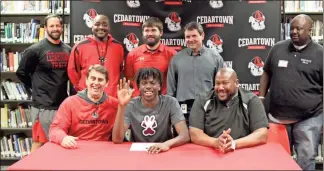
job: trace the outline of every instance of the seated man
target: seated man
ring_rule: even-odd
[[[205,94],[198,95],[195,100],[189,118],[189,130],[192,142],[200,145],[207,146],[219,149],[225,153],[236,149],[254,146],[266,143],[267,139],[267,135],[268,121],[262,103],[255,94],[239,87],[237,76],[234,70],[229,68],[223,68],[216,74],[214,91],[213,89]]]
[[[187,143],[190,139],[188,130],[183,113],[181,111],[180,106],[175,98],[167,95],[161,95],[162,79],[162,74],[158,69],[152,68],[142,68],[137,72],[136,79],[136,83],[140,93],[140,96],[131,99],[131,96],[134,90],[129,90],[130,80],[126,84],[126,79],[120,80],[120,83],[118,87],[118,96],[119,104],[112,137],[114,143],[123,143],[125,133],[131,124],[131,131],[133,142],[159,142],[148,148],[148,153],[157,153],[167,151],[172,147],[178,146]],[[174,138],[171,129],[174,124],[178,136]]]
[[[117,99],[105,94],[104,90],[108,83],[108,72],[103,66],[96,64],[89,67],[87,74],[86,81],[87,88],[75,95],[68,97],[60,106],[55,116],[50,128],[49,137],[50,141],[60,144],[64,147],[69,148],[75,148],[77,144],[75,140],[86,140],[107,141],[110,139],[113,126],[117,111],[118,101]]]

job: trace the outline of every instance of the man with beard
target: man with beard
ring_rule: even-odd
[[[267,117],[261,101],[253,92],[240,88],[236,73],[232,68],[222,68],[217,74],[215,80],[215,86],[212,90],[197,96],[194,102],[191,112],[189,122],[189,129],[191,140],[193,143],[217,149],[225,153],[237,149],[255,146],[266,143],[267,139],[267,128],[269,127]]]
[[[274,45],[270,51],[264,66],[264,71],[260,81],[260,85],[259,98],[263,101],[269,89],[271,93],[269,94],[270,106],[268,115],[271,122],[286,125],[290,141],[291,147],[293,146],[297,154],[297,162],[303,170],[315,170],[315,158],[323,129],[323,46],[315,42],[311,38],[311,34],[313,21],[308,15],[297,15],[291,22],[290,29],[290,40],[281,41]]]
[[[92,65],[96,64],[100,64],[104,66],[108,71],[109,75],[109,81],[108,85],[105,89],[106,94],[117,97],[117,86],[122,70],[122,66],[124,58],[124,50],[121,44],[117,41],[109,34],[110,32],[109,20],[107,16],[103,15],[97,15],[94,20],[92,30],[94,37],[88,37],[84,40],[75,45],[72,50],[68,66],[68,74],[71,81],[76,91],[80,91],[86,88],[86,77],[87,69]]]
[[[166,80],[169,62],[173,56],[177,53],[175,50],[168,47],[162,44],[160,40],[163,33],[163,24],[158,18],[154,17],[150,17],[143,23],[142,28],[142,32],[143,36],[144,44],[132,50],[128,55],[126,59],[125,71],[125,75],[128,79],[132,81],[134,90],[135,88],[134,96],[138,96],[139,92],[135,82],[133,84],[134,77],[137,71],[141,68],[149,67],[153,67],[158,69],[162,72],[163,76],[163,80]],[[161,92],[162,94],[166,94],[166,81],[163,81]]]
[[[56,111],[64,99],[68,96],[67,91],[67,83],[68,79],[67,72],[67,68],[71,47],[62,42],[60,39],[63,29],[62,19],[57,15],[50,15],[45,18],[45,30],[47,34],[46,38],[32,45],[25,50],[22,58],[16,73],[17,76],[27,88],[32,88],[32,96],[31,113],[33,126],[32,127],[32,135],[33,141],[31,151],[31,153],[48,141],[48,136],[49,128]]]
[[[115,98],[104,93],[104,90],[108,83],[109,78],[108,73],[104,66],[98,64],[88,67],[86,82],[87,88],[84,90],[77,93],[79,94],[68,97],[60,106],[51,125],[49,135],[50,141],[61,145],[66,148],[77,148],[77,140],[82,140],[105,141],[111,140],[111,134],[117,110],[118,100]]]
[[[181,111],[179,104],[175,98],[167,95],[160,95],[161,86],[163,85],[162,74],[157,68],[142,68],[137,72],[136,79],[136,83],[141,95],[132,99],[131,98],[134,89],[129,91],[130,80],[126,84],[126,79],[120,80],[120,83],[118,87],[118,96],[119,104],[112,137],[114,143],[123,143],[125,132],[131,125],[131,141],[136,142],[156,142],[152,146],[148,147],[148,153],[158,153],[167,151],[171,148],[177,146],[187,143],[190,139],[187,126],[186,127],[185,119]],[[171,130],[172,125],[179,136],[174,137]]]
[[[220,68],[223,68],[223,59],[215,49],[211,49],[207,48],[203,45],[204,35],[203,27],[199,23],[195,22],[191,22],[186,25],[184,29],[185,39],[188,48],[182,50],[171,59],[168,70],[167,83],[167,94],[176,98],[179,102],[181,106],[182,111],[184,114],[188,123],[189,116],[192,105],[196,96],[200,93],[208,91],[213,88],[215,75]]]

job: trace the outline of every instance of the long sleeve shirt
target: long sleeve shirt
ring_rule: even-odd
[[[108,35],[108,40],[104,42],[99,41],[94,38],[90,37],[83,41],[75,45],[72,50],[68,66],[68,75],[75,89],[78,91],[84,90],[86,87],[86,77],[88,70],[91,65],[98,64],[102,64],[107,69],[108,73],[109,81],[108,85],[105,89],[105,93],[113,97],[117,97],[117,85],[119,82],[123,64],[124,58],[124,50],[121,44],[112,37]],[[102,60],[103,62],[99,59],[103,56]]]
[[[44,39],[27,48],[23,53],[23,55],[16,73],[17,76],[25,86],[32,89],[32,106],[39,108],[51,110],[57,110],[59,106],[68,95],[67,92],[67,84],[68,78],[67,71],[67,67],[71,49],[71,47],[61,42],[60,44],[55,44],[51,43],[48,39]]]
[[[56,114],[50,127],[49,136],[50,141],[60,145],[64,137],[69,135],[72,136],[77,137],[82,140],[108,141],[110,139],[116,115],[117,112],[118,100],[113,97],[104,95],[100,101],[96,103],[92,102],[87,96],[87,90],[84,90],[75,95],[68,97],[62,104],[58,110]]]
[[[219,69],[223,68],[223,58],[213,49],[202,47],[198,55],[194,57],[192,50],[188,48],[183,50],[178,53],[172,58],[168,68],[167,83],[167,94],[176,98],[180,102],[188,100],[193,100],[198,94],[209,91],[213,88],[215,76]]]

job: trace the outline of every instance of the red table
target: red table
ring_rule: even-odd
[[[33,153],[25,157],[8,168],[8,170],[301,170],[300,168],[287,152],[278,144],[269,143],[264,145],[251,148],[240,149],[230,153],[223,154],[217,150],[192,144],[188,144],[174,148],[167,152],[158,154],[148,154],[147,152],[129,151],[131,143],[115,144],[107,142],[78,141],[79,148],[75,149],[66,149],[56,144],[48,143]]]

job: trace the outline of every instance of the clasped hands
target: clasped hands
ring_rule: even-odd
[[[225,131],[224,129],[223,133],[217,138],[215,145],[216,144],[215,148],[219,149],[221,152],[226,153],[232,151],[236,150],[235,149],[235,143],[233,139],[230,135],[231,130],[229,127],[229,129]]]

